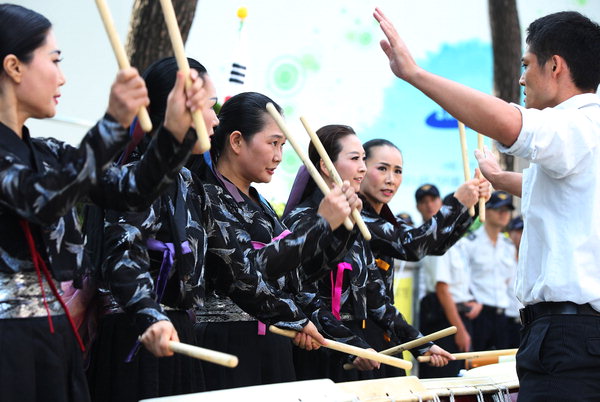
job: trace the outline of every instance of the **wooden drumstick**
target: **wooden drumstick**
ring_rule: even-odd
[[[238,365],[238,358],[233,355],[191,345],[174,341],[169,341],[169,347],[173,352],[189,356],[190,357],[206,361],[223,366],[233,368]]]
[[[468,163],[467,146],[465,130],[465,126],[462,122],[458,121],[458,125],[460,138],[461,150],[463,166],[465,182],[470,179],[470,175]],[[475,213],[474,207],[469,207],[469,215],[474,217]]]
[[[480,197],[479,200],[479,220],[483,223],[485,222],[486,218],[486,212],[485,203],[486,205],[485,197]],[[477,134],[478,142],[478,148],[483,154],[484,150],[484,142],[483,135],[479,133]],[[482,174],[481,171],[479,171],[478,178],[482,178]]]
[[[517,353],[518,349],[504,349],[500,350],[495,350],[475,352],[457,353],[451,355],[457,360],[463,360],[484,357],[496,356],[513,355]],[[432,356],[421,356],[416,359],[420,362],[429,362],[431,357]]]
[[[273,104],[269,102],[266,106],[267,111],[273,118],[307,169],[307,170],[314,181],[324,195],[329,194],[330,190],[320,173],[303,150],[289,130],[282,117]],[[349,232],[354,226],[351,220],[347,216],[344,221],[344,225]]]
[[[334,165],[322,144],[317,134],[313,131],[304,117],[300,117],[300,119],[319,155],[323,161],[331,177],[337,185],[342,186],[343,184],[342,180]],[[367,241],[371,240],[371,235],[359,212],[356,208],[352,210],[352,216],[360,231],[363,236]]]
[[[503,362],[511,361],[515,361],[515,355],[504,355],[500,356],[493,356],[483,357],[471,359],[465,359],[465,367],[467,370],[478,367]]]
[[[448,336],[455,334],[457,332],[457,328],[454,325],[445,329],[441,330],[411,341],[404,343],[388,349],[383,350],[378,353],[388,355],[394,355],[402,352],[406,350],[409,350],[422,345],[428,342],[432,341]],[[353,364],[347,363],[342,366],[346,370],[354,369],[355,367]]]
[[[327,340],[327,345],[322,345],[313,340],[313,342],[323,347],[352,355],[379,362],[385,364],[404,369],[412,369],[412,363],[408,361],[379,353],[358,347],[331,340]],[[283,329],[270,325],[269,330],[273,333],[291,338],[295,337],[297,333],[296,331]]]
[[[455,334],[457,332],[457,328],[454,326],[452,326],[441,330],[422,337],[388,349],[378,352],[388,355],[393,355],[404,351],[409,350],[424,344],[428,342],[432,341],[448,336]]]
[[[186,78],[186,89],[193,85],[190,76],[190,67],[185,52],[183,42],[176,18],[173,6],[171,0],[160,0],[161,5],[172,46],[179,70],[183,73]],[[200,110],[196,110],[191,113],[198,136],[198,141],[201,153],[207,152],[210,148],[210,142],[203,117]]]
[[[123,46],[116,30],[112,16],[105,1],[106,0],[96,0],[96,4],[108,37],[117,60],[118,65],[120,69],[125,69],[130,68],[130,64]],[[140,126],[144,132],[152,132],[152,122],[145,107],[142,106],[139,110],[137,114]]]

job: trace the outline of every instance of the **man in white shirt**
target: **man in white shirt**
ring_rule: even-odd
[[[537,19],[528,27],[527,48],[522,59],[524,71],[519,82],[525,87],[525,109],[427,72],[418,66],[391,23],[377,8],[374,15],[388,39],[380,41],[382,48],[388,57],[394,74],[416,87],[469,127],[494,139],[500,144],[501,151],[527,159],[532,164],[523,174],[486,170],[491,164],[489,154],[476,153],[484,174],[495,187],[523,197],[522,208],[524,224],[516,283],[516,295],[525,306],[522,314],[524,330],[517,358],[517,366],[520,382],[519,398],[523,400],[596,400],[600,394],[600,215],[600,101],[596,93],[600,80],[600,26],[577,12],[560,12]]]
[[[465,254],[461,246],[466,239],[462,238],[442,256],[426,256],[421,260],[423,275],[424,295],[420,303],[420,329],[423,334],[427,334],[441,330],[453,325],[457,327],[456,335],[440,339],[436,341],[444,349],[452,353],[457,352],[467,352],[471,350],[472,320],[476,318],[483,306],[475,301],[470,291],[470,274]],[[417,208],[421,214],[424,221],[429,219],[438,212],[443,204],[436,186],[424,184],[416,192]],[[419,378],[425,378],[456,377],[464,366],[464,361],[456,360],[443,367],[434,367],[422,362],[419,367]],[[444,203],[449,203],[448,198],[454,196],[450,194],[444,198]]]
[[[443,204],[438,188],[432,184],[423,184],[416,190],[415,195],[416,207],[420,214],[423,222],[425,222],[432,218],[441,208]],[[433,256],[427,255],[420,261],[419,282],[419,300],[421,300],[429,293],[434,291],[435,283],[434,279],[435,275],[436,267],[439,256]],[[428,334],[421,329],[421,333]],[[424,312],[421,306],[420,313]],[[421,317],[419,322],[424,323]]]
[[[486,221],[482,226],[466,237],[462,245],[470,274],[470,290],[477,301],[483,304],[481,311],[473,321],[473,334],[472,341],[473,349],[477,351],[507,348],[508,340],[506,310],[509,306],[508,285],[517,265],[515,246],[511,240],[503,235],[502,231],[510,221],[511,212],[514,208],[511,195],[503,191],[495,191],[486,205]]]

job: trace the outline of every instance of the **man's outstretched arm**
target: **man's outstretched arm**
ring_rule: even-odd
[[[498,141],[505,146],[511,146],[516,140],[521,130],[522,124],[522,118],[519,110],[500,99],[436,75],[424,70],[417,65],[407,47],[388,18],[384,15],[380,9],[376,8],[374,12],[374,16],[387,38],[380,41],[380,45],[390,61],[390,68],[395,75],[417,88],[457,119],[474,130]]]

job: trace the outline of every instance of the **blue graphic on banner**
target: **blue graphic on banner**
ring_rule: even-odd
[[[398,79],[394,84],[385,90],[384,109],[379,119],[371,126],[359,128],[360,137],[365,141],[375,138],[385,138],[391,141],[401,149],[404,159],[402,186],[390,206],[395,213],[406,210],[414,211],[414,192],[422,183],[433,183],[437,185],[443,196],[457,188],[464,180],[459,138],[456,120],[418,90]],[[490,94],[493,83],[493,65],[491,44],[475,40],[443,45],[437,53],[417,62],[425,69]],[[474,131],[467,129],[470,169],[472,173],[477,165],[472,151],[477,147],[477,139]],[[486,143],[489,147],[491,143],[487,138]]]

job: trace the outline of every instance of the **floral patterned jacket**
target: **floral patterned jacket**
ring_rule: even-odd
[[[376,259],[376,263],[386,284],[387,293],[393,304],[393,259],[398,259],[406,261],[417,261],[428,255],[442,255],[466,233],[473,221],[466,208],[459,201],[454,198],[444,204],[438,213],[418,227],[413,227],[407,224],[401,219],[394,216],[387,205],[382,206],[381,214],[377,214],[363,196],[363,207],[362,216],[372,236],[370,247]]]
[[[348,246],[352,244],[351,235],[346,232],[333,232],[325,219],[316,215],[304,221],[291,233],[286,234],[287,229],[281,222],[269,204],[254,188],[250,188],[251,198],[242,193],[224,177],[217,178],[213,176],[212,184],[205,184],[212,226],[219,234],[215,236],[209,231],[209,241],[207,257],[207,305],[223,310],[223,315],[231,316],[228,320],[237,320],[244,319],[231,304],[224,300],[227,296],[240,308],[262,321],[297,330],[301,329],[308,321],[303,313],[293,301],[293,294],[297,292],[299,285],[299,280],[295,274],[298,268],[303,262],[335,257],[345,254]],[[250,270],[260,276],[260,285],[254,289],[248,288],[249,292],[244,295],[240,288],[236,293],[225,293],[229,283],[236,283],[239,273]],[[214,238],[226,239],[238,246],[238,251],[232,248],[220,249],[212,246]],[[212,311],[207,314],[219,314]],[[228,267],[222,265],[227,262]]]
[[[355,240],[349,252],[340,258],[330,260],[321,265],[304,265],[300,268],[302,281],[302,292],[296,299],[323,335],[329,338],[363,348],[370,347],[362,338],[344,325],[344,321],[364,320],[368,317],[393,335],[395,340],[406,342],[422,336],[417,330],[408,324],[402,315],[392,304],[386,293],[386,286],[379,269],[375,264],[375,258],[367,241],[361,236]],[[284,221],[292,230],[307,217],[316,213],[322,194],[317,190],[289,214]],[[426,344],[419,349],[419,353],[426,351],[432,344]],[[339,289],[339,300],[335,300],[335,288]],[[335,315],[336,303],[339,310],[339,319]],[[320,279],[312,281],[316,276]]]

